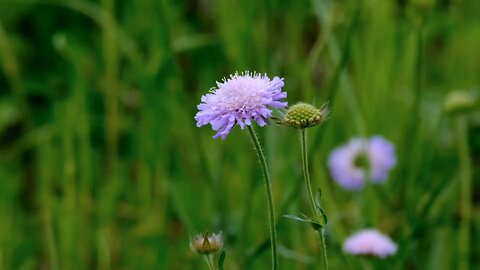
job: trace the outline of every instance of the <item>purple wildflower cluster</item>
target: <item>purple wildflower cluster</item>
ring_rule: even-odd
[[[375,229],[365,229],[351,236],[345,240],[343,247],[344,252],[349,254],[356,255],[365,255],[374,256],[382,258],[395,254],[397,250],[397,245],[387,236]]]
[[[390,170],[396,165],[396,158],[394,146],[387,140],[380,136],[374,136],[369,139],[353,138],[345,145],[339,147],[332,151],[329,157],[328,164],[333,179],[340,185],[346,189],[351,190],[357,190],[363,188],[366,180],[370,180],[375,183],[382,183],[386,181]],[[362,158],[368,164],[358,164]]]
[[[287,97],[287,93],[282,91],[284,83],[282,78],[275,77],[271,80],[265,75],[254,73],[245,72],[241,74],[236,73],[222,82],[217,82],[217,88],[212,88],[208,94],[203,95],[201,99],[202,103],[197,106],[199,110],[195,117],[198,127],[209,124],[217,132],[213,138],[220,138],[225,139],[232,127],[238,124],[242,129],[246,126],[250,126],[252,121],[256,121],[260,127],[267,124],[272,112],[271,108],[286,108],[288,103],[281,100]]]

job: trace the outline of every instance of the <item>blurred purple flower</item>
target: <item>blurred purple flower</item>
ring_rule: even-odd
[[[343,252],[354,255],[367,255],[374,256],[382,258],[395,254],[397,250],[397,245],[387,236],[375,229],[365,229],[351,236],[345,240],[343,247]]]
[[[265,75],[254,73],[245,72],[241,74],[236,73],[222,82],[217,82],[217,88],[212,88],[209,93],[203,95],[201,99],[202,103],[197,106],[199,110],[195,117],[197,127],[210,124],[217,133],[212,137],[215,139],[220,138],[225,139],[232,127],[237,124],[242,128],[252,125],[252,120],[257,122],[259,126],[263,126],[267,124],[272,112],[269,108],[287,108],[287,102],[280,101],[286,97],[288,93],[280,91],[284,85],[283,78],[275,77],[271,80]]]
[[[333,179],[340,185],[346,189],[353,190],[357,190],[363,188],[366,180],[370,180],[375,183],[382,183],[386,181],[390,170],[396,165],[396,158],[394,146],[387,140],[380,136],[375,136],[369,139],[352,138],[348,143],[333,150],[329,156],[328,165]]]

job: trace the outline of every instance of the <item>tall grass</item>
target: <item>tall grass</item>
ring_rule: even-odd
[[[480,267],[479,225],[479,113],[467,115],[458,131],[457,119],[441,113],[445,94],[457,88],[477,92],[480,84],[480,1],[305,1],[244,1],[58,0],[0,0],[0,269],[203,269],[202,259],[189,250],[188,243],[194,232],[224,231],[227,269],[267,269],[269,265],[269,240],[261,172],[246,134],[235,128],[226,141],[213,141],[210,128],[196,129],[193,117],[201,97],[216,81],[236,71],[250,70],[284,77],[290,104],[302,100],[320,105],[329,100],[332,115],[325,125],[310,130],[309,158],[313,185],[323,188],[322,204],[329,216],[326,234],[330,269],[360,269],[360,265],[371,263],[377,269],[476,269]],[[345,237],[361,228],[362,210],[356,194],[342,189],[332,181],[325,163],[330,150],[354,136],[367,136],[381,134],[395,143],[399,161],[386,184],[377,187],[376,227],[389,234],[399,245],[399,253],[383,261],[363,261],[344,255],[340,248]],[[309,212],[302,182],[301,157],[296,131],[270,126],[260,130],[271,175],[276,203],[280,269],[320,269],[316,236],[310,229],[279,217],[283,214]],[[469,190],[466,178],[473,179]]]

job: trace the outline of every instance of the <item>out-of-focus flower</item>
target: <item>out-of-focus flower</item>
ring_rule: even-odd
[[[223,244],[223,242],[221,234],[207,233],[201,233],[194,236],[190,243],[190,248],[194,251],[198,253],[203,255],[207,255],[212,254],[217,252],[222,248]]]
[[[375,183],[382,183],[386,181],[389,172],[396,164],[396,159],[395,150],[393,144],[380,136],[374,136],[369,139],[353,138],[348,143],[333,150],[330,155],[328,161],[328,166],[333,179],[340,185],[346,189],[353,190],[357,190],[363,188],[366,180],[370,180]]]
[[[225,139],[234,125],[237,124],[243,129],[246,125],[251,125],[252,121],[256,121],[260,127],[268,124],[268,119],[272,114],[271,108],[277,108],[282,109],[287,107],[287,103],[281,100],[287,97],[287,93],[281,91],[284,85],[283,78],[275,77],[271,80],[265,75],[255,73],[243,72],[245,73],[231,75],[229,79],[226,79],[222,82],[217,82],[217,88],[212,88],[208,94],[202,96],[201,102],[197,107],[199,110],[195,117],[198,127],[209,124],[217,132],[213,138],[220,138]]]
[[[470,92],[458,90],[454,91],[448,93],[445,98],[444,107],[445,112],[454,114],[458,113],[467,112],[471,110],[475,107],[476,101],[477,99],[475,95]]]
[[[373,256],[383,258],[395,254],[397,250],[397,245],[387,236],[375,229],[367,229],[360,231],[346,239],[343,246],[343,252],[354,255],[360,255]]]

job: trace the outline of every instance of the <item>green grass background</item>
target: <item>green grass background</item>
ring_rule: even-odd
[[[311,171],[314,186],[323,188],[323,205],[328,215],[327,240],[330,269],[480,269],[480,116],[476,111],[463,118],[466,134],[456,126],[460,118],[442,114],[445,94],[458,88],[478,93],[480,82],[480,1],[444,0],[242,0],[199,0],[193,1],[155,0],[0,0],[0,269],[176,269],[207,269],[201,257],[189,250],[189,238],[196,232],[223,231],[226,254],[225,269],[270,269],[266,204],[261,171],[246,131],[235,127],[225,141],[211,139],[214,134],[210,127],[196,128],[194,118],[201,95],[231,72],[249,70],[284,77],[289,104],[304,101],[320,105],[329,100],[332,113],[326,125],[309,129]],[[271,171],[278,222],[281,269],[320,269],[318,248],[313,231],[307,226],[280,217],[284,214],[309,213],[302,178],[298,135],[296,130],[273,126],[258,129]],[[345,191],[333,182],[325,165],[330,151],[353,137],[379,134],[394,142],[399,160],[386,185],[375,186],[373,193]],[[365,226],[366,215],[374,215],[375,227],[390,235],[400,248],[395,256],[384,260],[358,259],[343,255],[341,248],[344,238]],[[467,226],[471,231],[466,240],[458,237],[465,216],[460,203],[473,206]],[[461,196],[461,179],[474,179],[470,197]],[[470,251],[459,252],[465,240]],[[362,207],[366,199],[372,203]],[[468,177],[469,166],[474,173]]]

